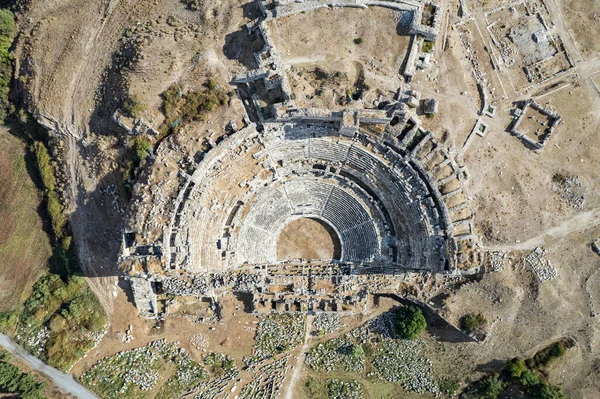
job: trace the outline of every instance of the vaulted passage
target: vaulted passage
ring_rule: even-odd
[[[341,257],[341,244],[339,238],[334,230],[326,223],[318,219],[312,218],[299,218],[288,224],[282,231],[278,238],[277,245],[277,260],[280,261],[297,259],[302,258],[306,259],[339,260]]]

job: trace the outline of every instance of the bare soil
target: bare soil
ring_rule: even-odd
[[[281,233],[278,240],[277,247],[277,259],[282,260],[289,260],[302,258],[307,259],[334,259],[334,253],[335,249],[339,249],[339,238],[335,237],[320,221],[308,218],[302,218],[294,221],[287,225]],[[338,252],[337,257],[341,256]]]
[[[302,107],[340,107],[339,100],[346,96],[346,92],[354,93],[356,80],[363,79],[368,88],[360,101],[353,103],[351,107],[371,106],[378,93],[390,91],[395,92],[402,82],[399,73],[408,49],[410,37],[398,32],[400,14],[384,8],[376,7],[365,9],[351,9],[343,8],[321,9],[313,12],[284,17],[270,22],[271,32],[277,49],[282,59],[290,68],[289,74],[293,91],[297,104]],[[335,89],[323,88],[320,92],[311,79],[303,79],[302,67],[320,67],[333,77],[338,72],[346,75]],[[373,22],[377,20],[377,29],[373,29]]]

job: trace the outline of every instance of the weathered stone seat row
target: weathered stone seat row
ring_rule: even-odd
[[[169,270],[180,269],[193,273],[215,272],[238,268],[245,264],[263,264],[276,263],[276,244],[280,231],[296,217],[320,217],[336,231],[342,243],[342,261],[358,263],[381,262],[399,270],[442,270],[446,261],[446,238],[451,237],[445,218],[447,210],[440,211],[438,204],[432,198],[442,196],[431,191],[428,174],[412,158],[395,151],[365,135],[341,136],[335,126],[329,124],[297,123],[266,123],[261,133],[249,130],[240,131],[225,140],[208,153],[182,186],[164,245],[164,267]],[[232,189],[218,189],[218,183],[231,180]],[[245,170],[249,171],[245,178],[241,177]]]
[[[256,200],[240,229],[236,253],[242,259],[249,263],[276,262],[276,239],[283,228],[293,219],[304,216],[322,219],[333,227],[340,236],[342,243],[342,261],[370,261],[372,253],[378,252],[380,247],[379,238],[368,207],[350,192],[334,185],[332,181],[326,183],[316,180],[301,179],[291,181],[264,191]],[[370,224],[371,228],[362,226],[359,230],[364,240],[344,242],[344,231],[353,229],[362,224]],[[351,247],[371,247],[368,251],[353,250]],[[299,215],[296,211],[300,209],[305,212]],[[346,256],[345,250],[351,255]],[[262,252],[255,249],[261,248]]]

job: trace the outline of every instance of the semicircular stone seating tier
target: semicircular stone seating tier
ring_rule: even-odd
[[[417,164],[362,134],[353,139],[340,136],[335,128],[321,125],[266,123],[263,133],[250,130],[238,132],[209,152],[189,179],[191,188],[185,191],[166,236],[163,252],[169,256],[163,264],[171,270],[180,269],[192,273],[214,272],[239,268],[246,264],[268,264],[276,262],[276,243],[281,230],[298,217],[313,217],[326,222],[337,234],[342,246],[341,262],[352,262],[361,267],[376,267],[387,272],[414,270],[443,271],[447,262],[446,229],[432,191]]]
[[[334,128],[321,125],[299,124],[274,124],[266,126],[263,141],[274,164],[280,165],[279,170],[281,175],[297,173],[302,164],[309,162],[309,167],[314,167],[314,163],[319,163],[321,168],[336,174],[361,187],[383,211],[386,225],[391,237],[389,244],[392,261],[386,266],[404,269],[438,271],[443,269],[446,263],[445,226],[433,199],[432,188],[427,186],[420,171],[416,170],[416,166],[386,148],[379,148],[377,144],[365,138],[361,141],[340,136]]]
[[[342,248],[341,262],[370,262],[380,255],[380,233],[369,206],[349,190],[343,188],[330,181],[300,178],[270,187],[259,194],[249,206],[250,211],[242,223],[237,241],[236,252],[239,263],[277,263],[276,252],[277,239],[285,226],[294,220],[303,217],[320,219],[332,227],[340,240]]]

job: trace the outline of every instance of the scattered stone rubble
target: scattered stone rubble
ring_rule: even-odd
[[[389,382],[400,382],[406,391],[415,392],[421,394],[428,392],[438,395],[440,394],[439,389],[433,378],[431,361],[424,356],[424,345],[422,341],[418,340],[394,340],[385,338],[377,348],[373,357],[373,364],[376,369],[377,376],[382,379]]]
[[[574,209],[580,210],[583,209],[585,202],[585,188],[583,184],[580,179],[576,176],[567,176],[562,179],[558,184],[560,185],[560,196],[565,202],[569,206]]]
[[[337,379],[333,379],[329,381],[328,388],[328,397],[331,399],[362,399],[364,396],[364,389],[361,383],[355,380],[347,381]]]
[[[259,323],[255,339],[256,340],[254,357],[260,360],[274,356],[276,354],[288,351],[302,343],[305,331],[306,316],[299,314],[271,314],[273,315],[264,316]]]
[[[486,75],[484,71],[480,68],[476,50],[473,47],[470,36],[472,32],[468,30],[460,33],[460,39],[461,43],[465,49],[465,54],[467,58],[471,63],[474,76],[477,81],[482,83],[486,82]]]
[[[50,336],[50,330],[45,326],[44,326],[38,330],[37,333],[29,335],[23,345],[35,356],[44,358],[45,353],[46,349],[46,345]],[[17,334],[16,338],[19,342],[23,337]]]
[[[329,334],[342,327],[340,323],[339,316],[337,313],[324,312],[317,315],[314,320],[313,325],[319,334]]]
[[[190,343],[197,349],[203,351],[207,350],[208,344],[208,337],[204,334],[196,334],[190,339]]]
[[[492,272],[500,272],[505,268],[507,261],[509,266],[511,265],[510,257],[506,252],[500,251],[488,251],[487,254],[489,265]]]
[[[254,373],[255,378],[243,387],[237,399],[251,399],[274,398],[279,398],[285,375],[289,368],[288,362],[289,362],[290,355],[288,354],[274,361],[258,367]]]
[[[324,343],[320,343],[311,349],[306,357],[306,364],[314,370],[328,372],[336,371],[359,372],[364,371],[365,365],[365,359],[364,352],[361,346],[354,344],[347,334],[345,337],[331,339]]]
[[[223,393],[226,386],[240,374],[236,367],[221,368],[213,375],[207,370],[207,366],[212,368],[217,363],[231,360],[227,356],[217,353],[208,353],[205,364],[199,363],[190,358],[182,348],[177,348],[178,342],[168,343],[165,339],[149,343],[147,346],[117,353],[101,360],[86,372],[81,378],[84,383],[93,388],[106,399],[119,399],[123,397],[146,397],[148,391],[154,390],[161,375],[165,369],[167,362],[175,364],[175,370],[159,391],[159,396],[165,393],[169,397],[192,397],[200,399],[214,398]]]
[[[115,355],[102,359],[82,376],[82,381],[87,385],[93,387],[109,384],[120,384],[120,386],[114,386],[114,392],[105,398],[109,399],[113,398],[118,399],[120,395],[135,389],[143,391],[148,391],[154,388],[158,379],[158,370],[161,366],[162,362],[171,356],[175,348],[175,343],[168,343],[164,340],[151,342],[148,346],[127,351],[119,352]]]
[[[548,251],[537,246],[530,254],[525,257],[523,263],[531,267],[535,274],[541,282],[552,280],[556,277],[557,273],[556,269],[552,265],[550,261],[544,258],[544,256]]]
[[[352,336],[362,344],[377,342],[385,338],[395,338],[394,326],[396,315],[391,312],[386,312],[370,320],[366,323],[351,332]]]
[[[376,377],[391,383],[400,383],[405,390],[422,394],[428,392],[438,396],[440,392],[438,387],[434,380],[431,361],[425,355],[425,343],[420,340],[403,340],[394,338],[393,327],[394,314],[390,312],[383,314],[340,338],[331,339],[312,348],[306,358],[306,364],[315,371],[334,372],[353,372],[360,373],[364,372],[367,361],[374,366],[374,370],[367,373],[366,378]],[[369,346],[368,357],[365,351],[365,345]]]

